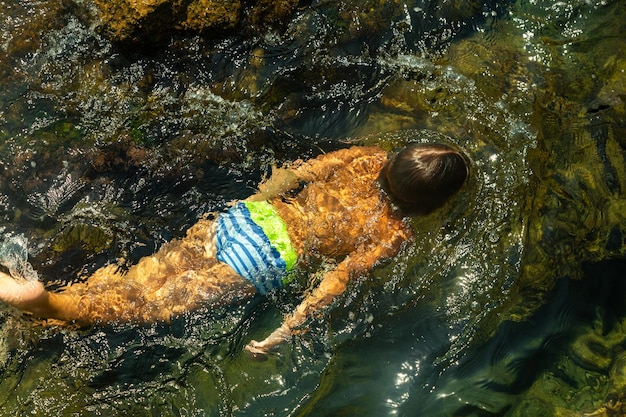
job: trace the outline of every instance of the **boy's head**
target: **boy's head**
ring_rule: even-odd
[[[446,200],[460,189],[468,175],[468,165],[462,155],[457,151],[445,145],[437,144],[416,144],[411,144],[401,151],[388,159],[381,172],[380,177],[381,186],[386,191],[393,203],[399,207],[405,215],[425,215],[442,206]]]

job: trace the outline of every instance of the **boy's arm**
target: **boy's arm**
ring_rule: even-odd
[[[301,182],[310,182],[327,177],[331,173],[345,166],[358,157],[382,152],[379,148],[370,147],[355,146],[347,149],[343,149],[319,156],[306,162],[295,162],[292,167],[284,168],[273,168],[271,177],[259,185],[259,191],[255,194],[246,199],[250,201],[266,201],[278,196],[290,190],[297,188]]]
[[[295,310],[285,318],[283,324],[262,341],[258,342],[253,340],[244,348],[256,357],[264,355],[283,342],[291,337],[292,331],[302,325],[323,308],[327,306],[338,296],[344,292],[350,279],[371,270],[378,262],[395,255],[399,252],[402,244],[408,237],[404,232],[398,232],[386,240],[382,241],[368,250],[357,251],[347,257],[332,270],[327,272],[317,288],[301,302]]]
[[[315,180],[322,179],[326,177],[338,169],[350,163],[355,159],[362,156],[373,155],[384,152],[378,147],[355,146],[345,149],[341,149],[333,152],[321,155],[316,158],[305,162],[293,168],[294,173],[303,181],[310,182]]]

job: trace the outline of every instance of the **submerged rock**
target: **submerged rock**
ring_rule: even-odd
[[[56,236],[52,245],[52,249],[56,252],[65,252],[71,249],[81,249],[90,252],[97,253],[109,248],[111,244],[112,238],[111,234],[106,229],[86,224],[74,224],[69,227]]]
[[[93,0],[98,12],[98,16],[105,31],[110,38],[117,41],[132,40],[142,40],[152,42],[158,42],[161,38],[177,28],[185,28],[197,31],[211,30],[219,33],[234,30],[240,18],[241,5],[239,0],[222,1],[206,0],[184,1],[158,0],[120,0],[116,1],[100,0]]]
[[[242,6],[239,0],[228,0],[224,1],[214,0],[195,0],[188,6],[186,19],[182,23],[183,27],[199,32],[208,31],[217,31],[215,32],[230,31],[236,27],[240,19]]]
[[[96,21],[111,40],[123,42],[130,41],[139,41],[143,43],[157,43],[176,31],[188,31],[214,36],[232,33],[243,25],[264,27],[281,23],[292,13],[298,2],[294,0],[271,1],[258,0],[250,4],[235,0],[76,0],[87,13],[88,19]]]

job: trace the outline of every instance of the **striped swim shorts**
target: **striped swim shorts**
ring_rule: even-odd
[[[283,287],[290,279],[290,272],[296,264],[297,255],[288,235],[286,225],[280,217],[273,206],[266,202],[240,202],[225,213],[219,215],[217,220],[216,241],[217,251],[216,258],[232,267],[237,273],[252,283],[261,294],[265,294],[271,290]]]

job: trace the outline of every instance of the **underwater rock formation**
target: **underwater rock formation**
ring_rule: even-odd
[[[233,32],[244,24],[261,27],[280,23],[291,14],[298,2],[294,0],[272,1],[258,0],[249,5],[238,0],[95,0],[91,3],[87,0],[81,2],[88,12],[88,19],[95,20],[107,37],[114,41],[139,41],[145,43],[157,43],[175,31],[190,31],[211,36],[217,36]],[[95,14],[92,6],[95,6]]]

